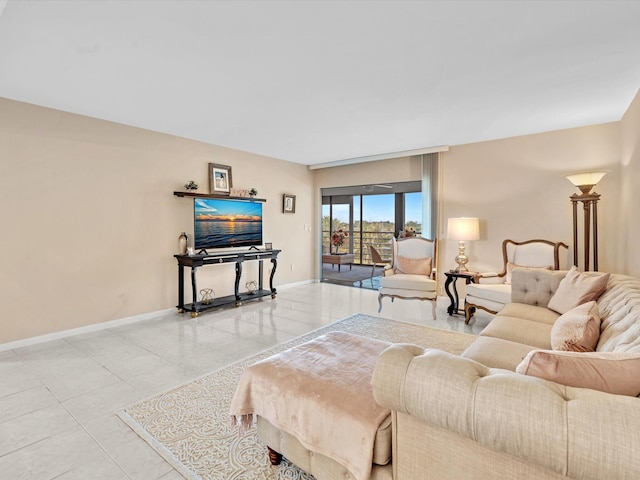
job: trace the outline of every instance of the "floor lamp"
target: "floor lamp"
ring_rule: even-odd
[[[595,192],[591,192],[592,188],[606,175],[607,171],[599,171],[574,174],[565,177],[580,189],[581,193],[570,195],[573,209],[573,225],[574,265],[578,266],[578,215],[577,210],[578,202],[582,203],[583,209],[584,253],[584,271],[588,271],[590,262],[590,245],[591,237],[593,237],[593,270],[598,272],[598,245],[597,222],[597,204],[601,195]]]

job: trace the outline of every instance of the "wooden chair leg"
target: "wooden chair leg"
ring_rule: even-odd
[[[268,454],[270,463],[275,466],[280,464],[282,459],[282,454],[279,453],[267,446],[268,450]]]
[[[465,324],[469,324],[471,318],[474,314],[476,310],[475,306],[471,304],[465,302],[465,308],[464,306],[465,316]]]

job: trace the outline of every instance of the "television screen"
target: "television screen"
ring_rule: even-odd
[[[240,247],[258,245],[262,245],[262,203],[256,202],[232,199],[213,199],[195,198],[194,203],[194,249],[199,250],[213,248]]]

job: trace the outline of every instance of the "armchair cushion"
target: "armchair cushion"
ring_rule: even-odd
[[[590,352],[594,351],[599,338],[601,321],[597,304],[595,301],[591,301],[574,308],[560,316],[553,325],[551,329],[551,345],[554,350],[582,352]]]
[[[467,297],[478,297],[478,299],[483,299],[491,302],[495,302],[503,304],[509,303],[511,300],[511,286],[506,284],[484,284],[480,286],[475,284],[469,284],[467,287]]]
[[[517,373],[538,377],[564,385],[575,387],[592,389],[620,395],[638,396],[640,392],[640,353],[618,352],[572,352],[541,350],[535,350],[530,352],[516,368]]]
[[[436,282],[425,275],[418,275],[397,273],[392,275],[387,276],[380,278],[380,285],[381,289],[394,289],[411,290],[427,292],[436,292]]]
[[[575,266],[573,266],[561,281],[556,291],[549,301],[548,308],[562,314],[566,313],[570,310],[577,306],[598,298],[602,294],[606,288],[610,275],[609,273],[588,272],[579,272]]]
[[[432,266],[432,257],[422,258],[409,258],[398,255],[396,262],[396,273],[412,274],[417,275],[425,275],[429,276],[431,274]]]

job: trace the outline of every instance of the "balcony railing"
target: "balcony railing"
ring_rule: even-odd
[[[340,249],[341,252],[347,252],[355,254],[354,264],[368,265],[372,265],[372,260],[369,247],[370,244],[380,253],[383,258],[392,258],[392,239],[394,236],[394,231],[368,232],[360,232],[356,231],[350,233],[349,239]],[[330,244],[330,238],[329,231],[323,231],[322,237],[323,253],[327,253],[335,251],[335,247]],[[350,248],[349,244],[352,244],[352,248]]]

